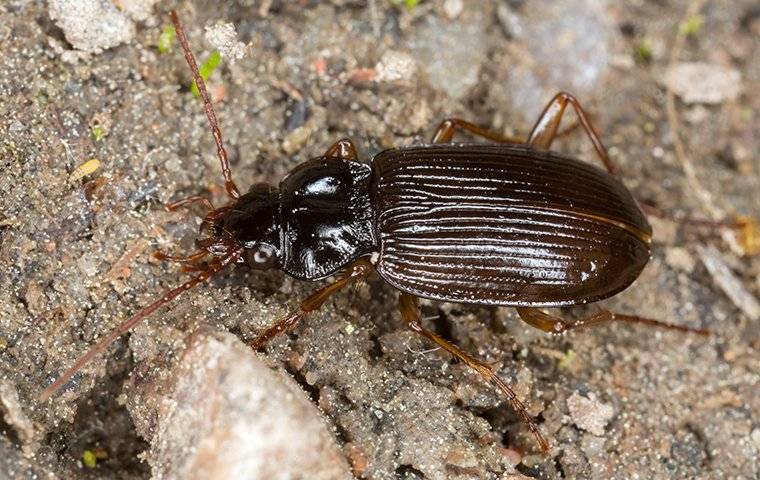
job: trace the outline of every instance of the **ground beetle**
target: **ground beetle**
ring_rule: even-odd
[[[545,313],[538,308],[582,304],[607,298],[623,290],[636,279],[649,259],[652,230],[637,202],[617,177],[606,151],[579,102],[571,94],[560,92],[549,102],[526,141],[502,136],[456,118],[443,121],[428,145],[389,149],[374,157],[370,165],[359,163],[355,147],[347,138],[336,142],[322,155],[298,166],[277,185],[257,184],[242,196],[232,179],[228,159],[212,105],[176,13],[172,12],[172,21],[198,88],[215,139],[230,202],[216,209],[206,197],[195,196],[170,204],[170,211],[198,201],[209,209],[200,229],[209,235],[196,241],[199,251],[186,257],[156,256],[183,264],[183,270],[199,272],[194,278],[147,306],[106,336],[42,393],[47,400],[85,364],[117,338],[153,312],[231,264],[245,264],[254,269],[277,268],[300,280],[320,280],[342,271],[338,279],[313,293],[294,311],[254,339],[251,345],[257,350],[278,333],[288,331],[340,289],[375,272],[400,292],[399,309],[409,327],[461,360],[499,388],[535,436],[544,452],[550,448],[523,404],[508,385],[494,373],[493,367],[467,354],[421,324],[417,297],[449,302],[516,307],[521,319],[545,332],[560,333],[579,326],[614,320],[642,323],[702,334],[706,331],[603,310],[585,319],[568,321]],[[567,105],[572,107],[607,171],[549,150]],[[458,130],[496,142],[489,144],[450,143]]]

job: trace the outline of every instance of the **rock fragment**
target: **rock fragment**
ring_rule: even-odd
[[[502,7],[500,20],[502,27],[515,41],[515,54],[499,68],[505,68],[508,85],[495,84],[492,88],[510,92],[512,104],[526,119],[533,121],[546,103],[558,90],[567,90],[582,99],[588,99],[598,95],[597,89],[605,74],[609,70],[616,32],[605,2],[593,0],[533,0],[528,8],[520,9],[520,16]],[[496,92],[496,99],[504,93]]]
[[[194,335],[180,362],[172,371],[174,385],[171,394],[160,403],[157,426],[149,457],[155,478],[207,479],[211,478],[282,479],[303,478],[316,479],[352,479],[347,462],[319,412],[306,395],[289,376],[271,369],[232,334],[201,332]]]
[[[687,104],[696,103],[717,104],[737,99],[741,91],[741,75],[738,70],[702,62],[682,62],[673,65],[665,72],[664,83],[680,98]]]
[[[224,23],[205,27],[205,36],[208,42],[216,48],[225,59],[232,63],[243,58],[245,51],[245,44],[237,40],[237,34],[233,23]]]
[[[4,413],[2,419],[7,425],[13,427],[20,441],[26,446],[36,440],[36,430],[34,425],[23,410],[18,393],[14,385],[6,381],[0,382],[0,413]]]
[[[106,0],[49,0],[48,9],[51,19],[63,30],[66,40],[75,48],[84,52],[97,53],[129,41],[135,36],[135,28],[133,22],[117,9],[114,4]]]
[[[409,48],[416,59],[420,59],[420,67],[426,74],[431,85],[454,99],[462,98],[478,83],[480,69],[487,56],[487,45],[486,24],[482,10],[473,2],[467,2],[461,15],[453,23],[435,16],[427,17],[424,23],[415,29],[415,33],[409,44]]]
[[[611,405],[603,403],[597,399],[595,394],[591,393],[587,397],[581,396],[578,392],[574,392],[567,400],[567,405],[573,422],[580,428],[598,436],[604,435],[606,425],[612,417],[614,412]]]
[[[407,53],[393,50],[389,50],[384,54],[379,62],[375,65],[376,75],[375,80],[379,82],[387,82],[408,81],[412,79],[417,69],[417,64],[414,58]]]

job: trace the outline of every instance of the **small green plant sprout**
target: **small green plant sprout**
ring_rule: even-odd
[[[86,467],[91,468],[96,468],[97,466],[98,460],[103,460],[108,458],[108,454],[107,451],[101,448],[86,449],[82,454],[82,462]]]
[[[409,10],[413,10],[421,1],[422,0],[390,0],[390,2],[394,5],[399,6],[403,5],[404,6]]]
[[[215,69],[220,65],[221,61],[221,56],[219,51],[215,50],[211,54],[208,59],[199,66],[199,73],[201,77],[204,81],[208,81],[208,79]],[[194,81],[190,89],[195,97],[200,97],[200,93],[197,86]]]
[[[634,50],[636,59],[643,63],[648,63],[652,60],[653,54],[653,48],[651,42],[646,38],[641,38],[634,46]]]
[[[97,142],[101,141],[105,135],[105,131],[103,127],[99,125],[95,125],[91,127],[91,134],[93,139]]]
[[[165,25],[160,35],[156,44],[159,53],[164,54],[171,51],[176,35],[175,27],[171,25]]]
[[[94,452],[90,450],[85,450],[82,455],[82,461],[85,466],[89,468],[95,468],[97,465],[97,458]]]
[[[701,30],[704,25],[704,16],[697,14],[689,17],[685,20],[679,25],[679,33],[686,37],[695,37]]]
[[[562,369],[569,369],[574,362],[577,356],[573,349],[569,349],[563,356],[558,363],[558,367]]]

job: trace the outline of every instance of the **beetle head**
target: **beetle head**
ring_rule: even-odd
[[[207,230],[211,235],[196,242],[199,247],[216,256],[226,256],[232,251],[243,248],[244,252],[240,261],[246,263],[252,268],[261,270],[280,267],[280,209],[279,190],[268,184],[261,183],[253,185],[249,191],[240,197],[232,204],[213,211],[209,214],[201,225],[201,230]]]

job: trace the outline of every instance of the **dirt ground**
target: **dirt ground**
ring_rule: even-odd
[[[687,1],[643,0],[604,3],[538,0],[482,1],[247,0],[204,9],[203,2],[160,2],[130,22],[125,42],[81,55],[61,21],[53,22],[45,1],[7,0],[0,4],[0,435],[0,478],[151,478],[168,458],[156,447],[163,389],[192,332],[201,329],[231,332],[248,341],[316,287],[276,272],[228,271],[149,318],[76,376],[61,395],[41,404],[39,392],[112,327],[184,277],[175,265],[154,261],[152,251],[189,252],[197,231],[197,212],[167,213],[162,204],[196,193],[224,203],[221,176],[201,104],[188,89],[190,74],[176,43],[168,49],[156,47],[172,8],[178,8],[199,61],[212,52],[203,27],[231,22],[246,48],[242,60],[224,58],[209,80],[238,183],[273,182],[341,137],[352,137],[366,162],[381,149],[428,140],[440,119],[455,115],[508,134],[524,135],[557,88],[571,89],[587,107],[626,183],[636,196],[676,216],[710,217],[760,216],[760,10],[753,0],[701,2],[691,13]],[[618,323],[551,337],[521,323],[512,309],[423,302],[428,327],[493,364],[530,407],[553,450],[542,456],[529,433],[499,393],[405,328],[396,310],[396,293],[378,278],[338,295],[294,332],[274,340],[263,358],[288,374],[320,409],[355,475],[370,479],[473,478],[760,479],[760,318],[752,299],[760,294],[760,256],[741,255],[732,234],[653,218],[655,239],[651,261],[632,287],[598,306],[714,331],[710,338]],[[711,100],[695,100],[665,79],[672,63],[701,62],[722,73]],[[579,130],[557,141],[554,148],[596,162],[588,142]],[[571,319],[596,311],[594,305],[559,310]],[[668,88],[672,88],[678,131],[668,116]],[[100,168],[82,175],[76,168],[96,157]],[[708,80],[699,75],[686,81],[686,90]],[[673,59],[672,50],[679,35],[685,40]],[[727,266],[724,270],[707,267],[711,259]],[[685,146],[681,159],[675,154],[679,139]]]

